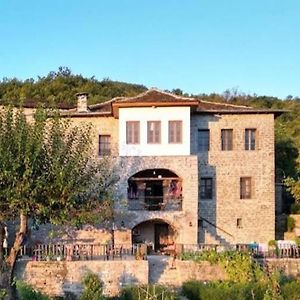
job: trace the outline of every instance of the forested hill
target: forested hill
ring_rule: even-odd
[[[113,81],[109,79],[104,79],[100,81],[93,77],[89,78],[86,78],[81,75],[72,74],[71,69],[64,67],[60,67],[57,71],[53,71],[45,76],[40,76],[35,80],[31,78],[23,81],[15,78],[11,79],[5,78],[0,82],[0,104],[12,103],[13,104],[38,102],[50,105],[56,104],[73,105],[77,104],[75,94],[79,92],[89,92],[89,104],[93,104],[109,100],[117,96],[134,96],[148,89],[142,85]]]
[[[45,76],[40,76],[36,79],[19,80],[15,78],[11,79],[5,78],[0,81],[0,104],[12,104],[17,105],[23,103],[44,103],[48,105],[54,105],[63,104],[66,106],[74,106],[76,103],[75,93],[84,91],[89,93],[89,104],[99,103],[113,98],[117,96],[134,96],[148,89],[144,85],[113,81],[108,79],[99,80],[93,77],[87,79],[81,75],[73,74],[69,68],[65,67],[60,67],[57,71],[53,71]],[[277,175],[281,176],[296,175],[296,160],[300,147],[300,98],[289,96],[285,99],[280,99],[275,97],[251,95],[247,95],[234,90],[228,90],[221,94],[209,94],[190,95],[183,92],[178,88],[171,91],[172,93],[187,96],[192,96],[203,100],[217,102],[223,102],[246,105],[261,108],[272,108],[290,110],[277,119],[275,128],[276,132]]]

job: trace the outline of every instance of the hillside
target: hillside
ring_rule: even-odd
[[[109,100],[117,96],[134,96],[146,90],[146,86],[113,81],[109,79],[104,79],[100,81],[93,77],[89,78],[86,78],[81,75],[72,74],[71,70],[65,67],[61,67],[56,71],[51,71],[48,75],[40,77],[40,76],[35,80],[31,78],[23,81],[15,78],[10,79],[4,78],[0,83],[0,104],[5,104],[10,103],[15,104],[26,103],[44,103],[48,105],[62,104],[71,106],[76,104],[76,99],[75,94],[79,92],[89,92],[89,104],[93,104]]]

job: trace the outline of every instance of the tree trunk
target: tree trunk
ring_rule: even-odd
[[[15,240],[12,248],[11,249],[9,254],[5,261],[6,268],[7,268],[5,273],[5,278],[8,285],[6,286],[7,294],[7,300],[16,300],[19,298],[18,297],[14,281],[13,280],[13,275],[17,257],[27,232],[27,216],[23,213],[21,211],[20,216],[20,226],[19,230],[16,234]]]
[[[9,281],[9,274],[8,270],[4,257],[4,251],[3,244],[5,237],[5,224],[2,222],[0,222],[0,289],[6,290],[7,296],[5,299],[13,299],[13,296],[9,287],[10,286]]]
[[[5,227],[4,223],[0,221],[0,266],[1,268],[4,261],[4,251],[3,244],[5,236]],[[1,283],[0,281],[0,285],[1,287]]]
[[[5,275],[4,277],[5,272],[4,257],[4,252],[3,245],[5,232],[4,234],[4,228],[5,226],[3,222],[0,222],[0,289],[5,289],[7,284],[6,285],[5,279]]]

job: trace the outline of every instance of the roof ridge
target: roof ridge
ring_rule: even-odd
[[[243,108],[254,109],[254,108],[250,106],[240,105],[219,102],[209,101],[200,99],[199,101],[198,99],[199,102],[213,104],[222,105],[230,107],[238,107]]]
[[[128,100],[134,100],[140,98],[141,98],[146,95],[153,91],[155,91],[159,93],[167,95],[176,99],[192,101],[200,101],[192,97],[185,97],[177,95],[174,94],[169,92],[163,91],[157,88],[152,87],[144,92],[132,97],[117,97],[111,100],[117,100],[117,98],[122,98],[118,101],[121,102]]]

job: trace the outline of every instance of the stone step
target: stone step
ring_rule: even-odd
[[[150,256],[148,257],[149,269],[149,282],[153,284],[160,284],[173,285],[177,283],[178,281],[178,275],[177,270],[172,268],[172,263],[173,259],[171,257],[163,256]]]

